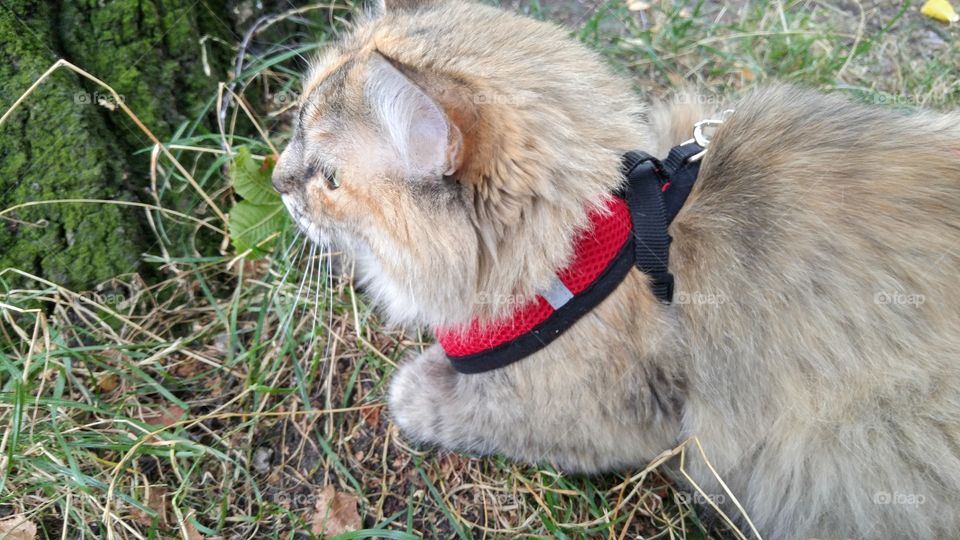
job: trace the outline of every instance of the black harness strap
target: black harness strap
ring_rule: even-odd
[[[623,158],[622,171],[627,181],[623,195],[629,206],[632,219],[636,266],[650,277],[650,285],[656,297],[663,303],[672,303],[674,288],[674,278],[668,269],[669,249],[671,238],[668,233],[668,227],[684,203],[696,179],[699,168],[699,160],[690,162],[690,158],[703,150],[699,145],[692,143],[672,148],[667,158],[662,163],[651,155],[641,152],[628,152]]]
[[[612,293],[626,277],[634,266],[650,276],[653,292],[662,303],[670,303],[673,297],[674,279],[668,268],[668,258],[671,239],[668,233],[668,226],[683,205],[695,181],[700,163],[689,159],[704,149],[697,144],[688,144],[674,147],[663,162],[643,152],[629,152],[622,159],[622,171],[626,181],[616,195],[625,200],[630,210],[632,225],[632,231],[615,257],[592,284],[554,311],[551,316],[529,331],[510,341],[482,351],[465,356],[448,356],[454,368],[461,373],[481,373],[502,367],[522,359],[544,348]]]

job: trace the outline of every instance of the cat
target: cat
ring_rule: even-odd
[[[388,404],[395,424],[414,442],[478,454],[499,454],[524,462],[553,464],[566,472],[590,473],[636,467],[694,437],[704,451],[687,451],[685,472],[743,528],[770,538],[945,538],[960,531],[960,115],[918,111],[910,115],[775,83],[746,94],[714,132],[692,191],[670,228],[669,266],[676,283],[673,303],[658,302],[646,273],[634,268],[606,299],[546,346],[518,362],[480,374],[457,372],[439,344],[402,363],[390,381]],[[312,240],[353,254],[359,283],[391,323],[444,329],[497,324],[546,288],[572,257],[574,240],[624,183],[620,162],[625,152],[639,150],[661,157],[689,136],[694,122],[719,115],[697,98],[645,105],[603,61],[560,27],[478,4],[453,0],[386,0],[357,21],[352,31],[315,61],[306,75],[295,129],[274,170],[274,184],[293,218]]]

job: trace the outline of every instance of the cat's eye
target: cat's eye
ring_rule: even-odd
[[[325,176],[327,180],[328,184],[331,189],[338,189],[341,185],[341,181],[340,174],[339,170],[334,170],[330,173],[325,172]]]
[[[330,189],[338,189],[341,185],[340,172],[336,169],[319,164],[315,164],[311,163],[305,172],[305,177],[308,179],[312,179],[319,172]]]

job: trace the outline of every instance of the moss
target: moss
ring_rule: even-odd
[[[115,88],[146,125],[160,136],[171,134],[179,124],[198,115],[202,106],[214,95],[221,74],[214,72],[209,76],[204,73],[201,47],[207,47],[208,65],[216,66],[221,47],[215,43],[200,44],[201,37],[208,34],[221,37],[230,31],[227,23],[213,18],[213,13],[226,13],[225,2],[182,0],[76,0],[63,3],[58,22],[61,49],[69,53],[69,58]],[[119,134],[129,148],[137,149],[149,146],[149,140],[136,130],[122,129]]]
[[[25,202],[69,198],[123,198],[120,169],[114,156],[119,152],[108,137],[103,136],[103,123],[94,107],[77,103],[73,96],[80,88],[75,76],[59,71],[33,95],[0,130],[0,206],[5,208]],[[115,274],[135,269],[139,245],[128,235],[116,237],[112,232],[133,218],[130,214],[115,206],[44,205],[17,210],[0,226],[0,268],[15,267],[69,286],[85,286],[111,272]],[[53,41],[48,30],[54,14],[48,6],[31,2],[5,2],[7,10],[0,10],[0,34],[9,37],[0,42],[0,56],[11,60],[0,64],[0,96],[19,96],[54,60]]]
[[[0,80],[0,107],[3,111],[61,55],[115,87],[141,119],[163,140],[212,96],[221,73],[205,76],[201,67],[199,39],[205,31],[199,24],[211,24],[208,11],[224,8],[222,4],[184,0],[88,0],[61,3],[7,0],[0,12]],[[147,185],[146,158],[132,154],[150,143],[118,110],[113,112],[94,103],[105,91],[61,69],[35,92],[0,129],[0,209],[32,201],[81,198],[92,199],[133,200]],[[14,267],[75,289],[86,289],[115,275],[139,270],[140,254],[154,247],[143,223],[143,211],[107,204],[53,204],[20,209],[0,220],[0,269]],[[210,54],[210,61],[216,66],[216,54]]]

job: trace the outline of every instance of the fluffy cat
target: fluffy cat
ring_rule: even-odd
[[[750,92],[715,134],[692,193],[671,227],[670,267],[677,280],[677,301],[666,306],[653,298],[646,275],[635,268],[614,293],[546,348],[508,367],[480,374],[457,373],[437,344],[399,366],[387,397],[394,420],[409,439],[451,449],[554,464],[564,470],[587,473],[640,465],[693,436],[761,534],[770,538],[945,538],[960,527],[960,116],[922,112],[906,115],[784,85]],[[499,319],[544,288],[571,257],[573,237],[585,226],[588,211],[602,205],[621,184],[620,156],[635,148],[660,156],[687,137],[693,122],[715,113],[687,104],[645,106],[597,57],[560,28],[481,5],[453,1],[407,0],[379,5],[315,63],[307,76],[295,132],[277,164],[273,180],[290,212],[314,242],[331,243],[356,257],[359,281],[393,323],[441,328]],[[696,452],[688,452],[687,472],[711,496],[725,493]],[[723,510],[744,525],[747,519],[727,499]]]

